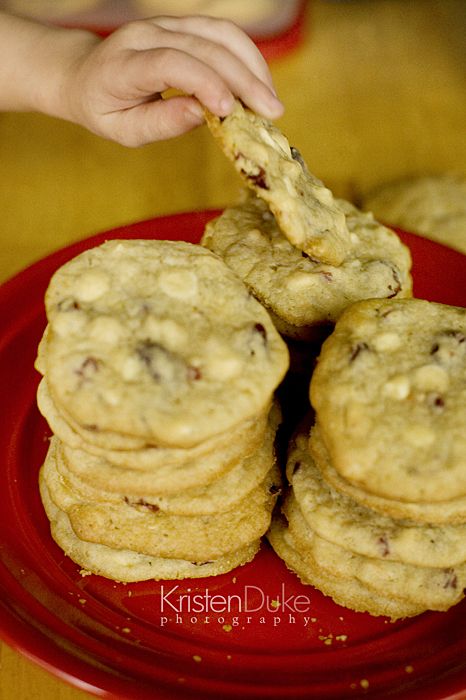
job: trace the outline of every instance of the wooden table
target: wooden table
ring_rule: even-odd
[[[466,160],[466,85],[464,80],[466,20],[466,3],[462,0],[357,0],[342,2],[314,0],[307,15],[305,41],[292,53],[271,62],[276,85],[287,110],[279,125],[304,155],[312,171],[339,195],[351,197],[365,193],[377,184],[400,177],[450,171],[464,173]],[[236,200],[239,186],[236,175],[204,128],[178,139],[133,151],[102,140],[75,126],[36,114],[1,114],[0,119],[0,281],[53,250],[101,230],[166,213],[225,205]],[[0,648],[0,700],[75,700],[89,696],[82,691],[67,686],[2,644]]]

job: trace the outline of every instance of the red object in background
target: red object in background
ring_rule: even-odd
[[[304,36],[305,20],[306,14],[309,4],[309,0],[301,0],[297,10],[296,15],[291,24],[282,30],[263,38],[252,37],[256,44],[267,61],[279,58],[289,54],[299,46]],[[86,28],[105,38],[114,31],[115,27],[103,27],[90,24]]]
[[[39,379],[33,368],[37,344],[45,325],[43,296],[50,277],[57,267],[83,250],[112,238],[153,238],[198,241],[206,223],[216,212],[201,212],[161,218],[109,231],[69,246],[36,263],[0,287],[0,365],[2,486],[0,490],[0,635],[11,646],[62,679],[101,697],[140,700],[196,700],[271,699],[278,700],[364,698],[408,700],[459,700],[466,697],[466,601],[444,613],[428,613],[397,623],[344,609],[312,587],[302,585],[265,543],[254,561],[225,575],[208,579],[121,584],[93,575],[82,577],[78,568],[53,542],[38,494],[37,473],[46,451],[49,432],[35,405],[35,391]],[[412,251],[416,295],[435,301],[466,306],[466,256],[427,240],[399,232]],[[230,604],[225,612],[218,609],[222,598]],[[192,609],[198,596],[205,610]]]

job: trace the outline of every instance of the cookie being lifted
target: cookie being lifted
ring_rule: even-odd
[[[422,503],[432,503],[464,497],[466,493],[466,309],[417,299],[359,301],[345,311],[338,321],[332,334],[325,342],[311,382],[311,401],[316,412],[322,438],[334,467],[343,478],[376,496]]]
[[[292,244],[316,260],[336,266],[340,265],[348,255],[350,247],[350,237],[343,212],[330,191],[315,177],[309,172],[298,151],[290,146],[286,138],[279,129],[265,119],[257,115],[237,102],[234,111],[223,119],[207,112],[206,120],[211,132],[218,140],[224,152],[233,162],[237,170],[259,197],[266,201],[284,234]]]

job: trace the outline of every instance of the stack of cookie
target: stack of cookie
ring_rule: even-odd
[[[466,380],[466,309],[412,299],[383,301],[371,300],[357,303],[341,316],[332,335],[325,342],[311,382],[311,400],[316,412],[316,425],[300,429],[291,446],[286,472],[291,486],[283,507],[283,517],[276,519],[269,536],[275,550],[305,583],[312,583],[346,607],[395,618],[418,614],[426,610],[445,610],[462,600],[466,583]]]
[[[43,376],[38,393],[38,405],[54,433],[40,477],[41,494],[55,540],[83,569],[121,581],[200,577],[224,572],[253,558],[269,523],[281,480],[275,459],[274,436],[281,417],[272,397],[288,368],[288,351],[265,310],[248,292],[240,280],[211,252],[188,243],[160,241],[111,241],[78,256],[54,273],[45,298],[49,324],[40,345],[36,365]]]

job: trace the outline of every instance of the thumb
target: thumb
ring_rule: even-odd
[[[204,123],[203,109],[200,104],[195,98],[186,96],[176,96],[165,100],[158,100],[137,105],[124,111],[111,115],[116,119],[121,120],[117,130],[109,136],[124,145],[132,147],[141,146],[156,141],[168,139],[181,135]]]

